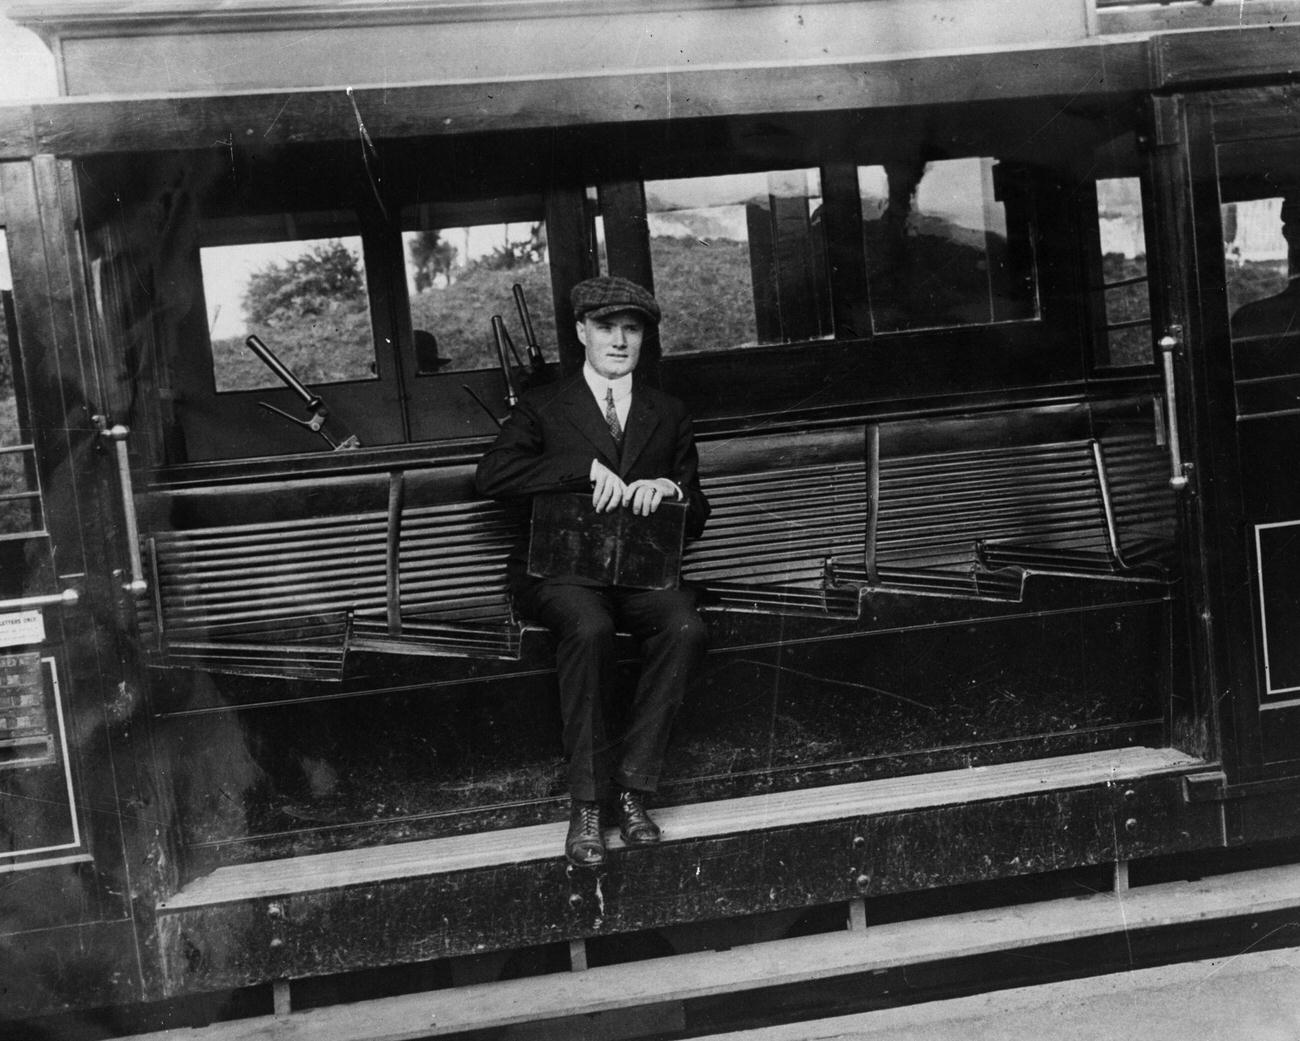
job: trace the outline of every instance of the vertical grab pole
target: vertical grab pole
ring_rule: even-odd
[[[1168,424],[1168,440],[1171,470],[1170,485],[1175,491],[1183,491],[1189,483],[1182,455],[1178,415],[1174,354],[1180,344],[1177,334],[1181,332],[1180,326],[1172,326],[1170,333],[1161,338],[1158,344],[1162,357]]]
[[[127,442],[129,430],[126,426],[119,424],[108,427],[102,417],[95,417],[101,421],[100,434],[114,442],[126,532],[128,555],[131,578],[123,587],[127,592],[138,595],[147,591],[149,585],[145,579],[140,544],[138,520],[135,505]]]

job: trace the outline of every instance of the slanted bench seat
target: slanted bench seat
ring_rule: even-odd
[[[1156,549],[1172,546],[1172,501],[1162,475],[1163,458],[1140,402],[1102,413],[1079,407],[1009,421],[999,416],[873,425],[853,424],[796,433],[760,434],[701,443],[701,466],[713,511],[705,536],[686,547],[682,579],[703,589],[703,610],[721,635],[718,616],[780,614],[855,623],[863,596],[917,594],[1014,601],[1023,597],[1026,575],[1038,572],[1157,581]],[[347,654],[358,651],[519,661],[528,627],[511,610],[504,565],[521,518],[508,508],[473,497],[471,467],[463,466],[330,479],[302,509],[319,515],[285,517],[285,499],[247,487],[171,493],[154,502],[154,514],[211,516],[217,523],[155,531],[146,539],[154,590],[149,617],[155,664],[259,675],[340,678]],[[387,506],[329,516],[322,504],[333,501]]]

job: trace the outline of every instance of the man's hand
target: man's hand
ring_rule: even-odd
[[[665,478],[637,480],[626,486],[622,501],[625,505],[630,504],[633,512],[639,515],[647,516],[655,512],[662,501],[672,501],[677,499],[679,494],[678,487],[671,481]]]
[[[592,486],[592,503],[596,512],[612,512],[622,506],[628,497],[629,489],[619,476],[598,460],[593,460],[590,472],[590,478]]]

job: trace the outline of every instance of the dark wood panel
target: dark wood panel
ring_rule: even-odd
[[[218,97],[158,97],[52,101],[1,111],[0,158],[24,157],[36,151],[75,156],[106,152],[154,150],[258,140],[263,146],[356,138],[360,120],[372,138],[436,136],[499,130],[785,112],[809,113],[868,107],[917,105],[1044,96],[1112,95],[1144,90],[1149,84],[1145,43],[1118,40],[1084,46],[793,67],[719,69],[407,87],[235,94]]]
[[[136,956],[137,942],[131,921],[87,923],[73,929],[50,929],[25,932],[19,941],[0,944],[0,970],[6,982],[0,1001],[0,1020],[9,1025],[4,1035],[16,1037],[12,1023],[24,1016],[38,1016],[72,1009],[119,1006],[149,998]],[[49,899],[50,888],[36,894],[27,894],[36,902]]]
[[[654,292],[653,272],[650,261],[650,250],[644,187],[640,181],[621,181],[599,185],[600,212],[603,220],[609,267],[608,274],[628,278]]]
[[[558,190],[550,194],[547,201],[546,226],[550,251],[551,275],[559,366],[566,371],[575,371],[581,364],[584,353],[576,333],[576,324],[570,300],[570,291],[575,284],[596,273],[597,263],[595,244],[591,235],[585,191],[579,187]]]
[[[37,153],[35,128],[32,123],[32,113],[30,108],[15,106],[0,106],[0,157],[8,158],[29,156]]]
[[[1296,55],[1300,48],[1300,25],[1275,25],[1244,28],[1235,27],[1211,32],[1183,32],[1158,35],[1151,40],[1155,88],[1191,88],[1267,79],[1293,79],[1298,71]]]

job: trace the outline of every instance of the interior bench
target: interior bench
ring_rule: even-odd
[[[1173,503],[1147,399],[1100,407],[1075,406],[935,420],[848,424],[781,434],[755,434],[700,443],[701,470],[713,510],[706,532],[683,555],[683,580],[701,588],[706,619],[737,612],[856,619],[862,597],[884,593],[1022,599],[1026,576],[1038,572],[1159,580],[1162,557],[1173,545]],[[267,487],[254,484],[154,492],[147,516],[165,518],[145,538],[153,595],[145,613],[153,664],[241,674],[337,678],[352,651],[517,660],[528,624],[514,615],[506,586],[505,561],[523,517],[508,507],[474,498],[472,466],[459,464],[326,478]]]

